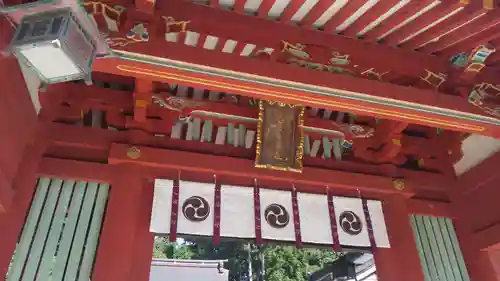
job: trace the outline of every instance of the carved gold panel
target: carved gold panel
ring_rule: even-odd
[[[301,172],[303,165],[302,163],[304,138],[303,129],[304,107],[277,102],[267,101],[259,101],[259,116],[257,137],[256,156],[255,167],[286,171]]]

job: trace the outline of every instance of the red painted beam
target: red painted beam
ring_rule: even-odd
[[[409,109],[397,109],[387,105],[388,101],[368,104],[364,102],[327,95],[320,95],[308,92],[242,81],[227,77],[213,76],[213,68],[206,74],[196,74],[189,72],[115,59],[97,60],[93,67],[95,71],[107,72],[125,76],[139,77],[164,82],[186,84],[205,89],[220,91],[227,91],[247,96],[334,110],[341,111],[347,111],[357,114],[433,126],[438,126],[448,129],[472,132],[495,136],[500,136],[500,132],[497,126],[470,121],[460,120],[450,117],[421,112],[416,112]],[[259,75],[259,79],[279,79],[280,86],[287,81],[294,81],[309,85],[322,85],[322,89],[343,93],[347,96],[357,93],[361,93],[367,97],[378,99],[388,98],[420,106],[432,106],[482,115],[486,114],[471,106],[464,98],[446,95],[436,92],[398,86],[371,80],[351,77],[345,75],[323,72],[315,72],[314,76],[309,69],[297,68],[284,64],[255,60],[234,56],[228,61],[226,55],[198,49],[185,47],[174,44],[161,44],[162,50],[150,46],[137,44],[132,46],[128,50],[160,57],[167,57],[179,61],[185,61],[207,66],[217,67],[223,72],[229,69],[233,73],[241,72]]]
[[[326,193],[326,185],[340,192],[345,191],[367,193],[380,198],[389,194],[403,194],[411,197],[414,193],[415,187],[410,183],[402,192],[392,188],[392,179],[378,176],[362,175],[336,171],[331,171],[308,167],[304,168],[302,173],[289,173],[266,169],[254,168],[254,161],[250,160],[199,154],[179,151],[140,147],[140,157],[134,160],[127,157],[128,145],[112,144],[108,160],[109,164],[123,164],[128,163],[158,169],[164,169],[179,170],[183,173],[190,172],[221,176],[254,179],[261,181],[283,181],[288,182],[287,189],[291,189],[291,182],[295,185],[298,191],[317,193]]]
[[[113,180],[113,176],[116,171],[115,167],[110,165],[99,163],[79,161],[67,159],[60,159],[48,157],[43,157],[40,162],[37,173],[39,176],[60,178],[65,179],[88,181],[103,183],[109,183]]]
[[[452,210],[451,204],[447,202],[435,202],[427,200],[419,199],[412,199],[407,200],[407,206],[409,214],[418,215],[428,216],[441,217],[454,218],[455,216]]]
[[[491,11],[470,23],[462,27],[455,32],[452,32],[441,37],[438,41],[430,43],[419,49],[420,52],[431,53],[440,53],[446,55],[453,55],[459,52],[466,52],[473,48],[478,44],[486,42],[481,42],[483,37],[481,34],[496,26],[500,23],[500,10],[496,9]]]
[[[480,231],[474,233],[474,240],[477,241],[477,246],[481,249],[487,251],[492,250],[496,251],[500,251],[500,222]]]
[[[263,0],[260,5],[257,11],[257,15],[262,18],[266,19],[268,18],[268,14],[271,9],[275,3],[277,1],[273,0]]]
[[[481,163],[465,173],[458,178],[458,185],[455,190],[457,193],[466,195],[473,192],[481,187],[496,181],[500,180],[500,175],[496,172],[495,168],[500,166],[500,152],[499,152],[488,158]]]
[[[134,0],[135,2],[136,8],[140,11],[146,14],[150,15],[154,14],[155,8],[156,0]]]
[[[364,0],[352,0],[347,2],[345,6],[336,14],[329,20],[323,25],[323,30],[328,33],[342,32],[344,29],[338,29],[338,27],[353,15],[357,10],[363,6],[367,2]]]
[[[420,1],[412,1],[402,7],[385,20],[384,24],[380,24],[366,33],[362,38],[369,41],[375,41],[379,38],[390,32],[404,22],[408,18],[412,16],[425,7],[433,2],[435,0],[422,0]]]
[[[305,2],[305,0],[290,0],[289,4],[287,6],[281,14],[279,20],[283,23],[289,24],[293,24],[292,19],[294,15],[295,15]]]
[[[474,1],[474,2],[467,6],[463,12],[460,12],[461,16],[459,17],[451,17],[448,19],[429,29],[425,32],[415,37],[400,45],[399,47],[409,50],[420,49],[427,45],[438,41],[445,36],[454,32],[460,32],[461,28],[469,24],[472,24],[476,21],[487,14],[489,10],[483,8],[482,3],[478,8],[476,4],[478,1]]]
[[[395,32],[389,35],[383,39],[384,43],[392,46],[396,46],[405,42],[410,38],[422,30],[433,24],[440,21],[444,17],[450,16],[449,20],[453,20],[456,18],[461,16],[464,12],[464,7],[468,4],[464,4],[462,0],[455,0],[454,4],[451,1],[443,2],[436,7],[425,13],[413,21],[407,24],[399,29]],[[441,26],[442,22],[437,24]]]
[[[258,46],[271,47],[280,50],[282,40],[294,43],[301,43],[307,45],[321,46],[328,49],[332,49],[342,54],[349,54],[353,63],[381,70],[419,77],[424,69],[429,69],[433,71],[446,73],[450,65],[447,60],[417,53],[391,48],[387,46],[366,43],[358,40],[311,30],[305,30],[299,27],[256,17],[249,17],[236,13],[195,4],[188,1],[174,0],[170,1],[163,1],[157,4],[160,14],[173,17],[177,20],[189,20],[189,30],[200,33],[209,34],[216,36],[254,44]],[[326,0],[325,7],[329,7],[332,1]],[[225,24],[221,25],[219,19],[224,19]],[[158,41],[161,45],[165,45],[162,39]],[[323,5],[321,0],[315,7]],[[272,32],[260,32],[260,30],[266,30]],[[398,62],[401,61],[405,61],[404,65]],[[157,24],[163,25],[163,21]]]
[[[314,23],[318,20],[329,7],[334,4],[335,0],[319,0],[312,8],[304,17],[299,23],[300,27],[301,26],[309,28],[312,28]]]
[[[343,35],[350,37],[356,37],[366,27],[389,11],[393,7],[397,5],[401,0],[385,0],[378,2],[371,8],[353,23],[342,32]]]

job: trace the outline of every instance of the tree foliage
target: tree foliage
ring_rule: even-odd
[[[249,281],[249,273],[254,281],[303,281],[307,280],[308,273],[311,273],[336,260],[340,255],[328,249],[306,248],[302,249],[298,249],[294,246],[276,245],[266,245],[259,247],[244,241],[224,241],[216,247],[212,246],[211,241],[202,239],[177,241],[177,243],[169,243],[166,238],[156,237],[153,253],[153,257],[158,258],[193,259],[207,260],[214,259],[226,259],[229,261],[224,265],[230,272],[230,281]],[[258,280],[260,276],[264,276],[263,280]],[[252,263],[249,269],[249,259]]]

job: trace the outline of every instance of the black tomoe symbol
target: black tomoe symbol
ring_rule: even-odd
[[[271,227],[278,228],[283,228],[287,226],[290,218],[288,213],[286,209],[282,205],[276,204],[272,204],[267,207],[266,208],[264,213],[266,221]]]
[[[209,216],[210,212],[210,207],[208,203],[204,198],[197,196],[192,196],[185,200],[182,206],[182,212],[186,219],[193,222],[200,222],[204,220]]]

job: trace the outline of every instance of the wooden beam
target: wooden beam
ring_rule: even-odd
[[[156,2],[156,0],[134,0],[135,2],[135,6],[137,9],[138,10],[146,14],[150,15],[154,14]]]
[[[401,192],[392,187],[392,179],[378,176],[353,174],[344,172],[305,167],[302,173],[289,173],[266,169],[254,168],[254,161],[227,157],[223,157],[170,150],[144,147],[137,147],[140,151],[140,157],[136,159],[127,158],[128,145],[112,144],[109,155],[108,164],[123,164],[128,163],[161,170],[169,169],[176,171],[196,173],[226,177],[242,178],[251,183],[255,178],[262,182],[281,182],[272,188],[290,189],[293,182],[298,191],[317,193],[325,193],[328,186],[340,192],[357,192],[366,193],[379,198],[389,194],[402,194],[406,196],[413,196],[416,187],[410,183]]]
[[[452,17],[430,28],[425,32],[415,37],[400,45],[399,47],[404,48],[409,50],[420,49],[428,45],[433,43],[438,42],[445,36],[454,32],[460,33],[460,28],[469,24],[472,24],[487,14],[489,10],[488,9],[484,9],[482,5],[476,5],[477,1],[474,1],[474,3],[469,4],[462,13],[462,16],[458,18]]]
[[[345,6],[337,13],[324,24],[323,30],[328,33],[338,33],[343,31],[345,29],[341,25],[353,15],[359,9],[368,1],[362,0],[352,0],[347,2]]]
[[[351,112],[356,114],[443,128],[500,137],[500,128],[495,125],[477,121],[458,119],[448,114],[431,113],[432,110],[458,110],[482,118],[485,114],[460,97],[445,95],[432,91],[398,86],[371,80],[351,77],[339,74],[316,72],[312,76],[310,70],[277,63],[234,57],[230,60],[225,60],[226,56],[208,51],[184,47],[173,44],[163,45],[163,50],[154,50],[137,45],[131,50],[141,53],[147,53],[160,57],[169,57],[178,61],[183,61],[216,67],[208,69],[203,73],[188,72],[178,69],[169,69],[154,65],[117,59],[97,60],[94,65],[94,70],[126,76],[131,76],[163,82],[186,84],[196,87],[210,90],[230,92],[247,96],[345,112]],[[243,81],[230,75],[241,72],[252,73],[254,78],[270,81],[266,84]],[[298,90],[296,81],[312,88],[309,90]],[[404,109],[394,105],[390,105],[390,101],[398,103],[405,103]],[[424,111],[411,109],[412,106],[417,107],[428,106]],[[329,91],[329,94],[314,94],[318,91]],[[227,74],[214,76],[216,71]]]
[[[396,32],[405,20],[409,17],[414,15],[421,10],[434,1],[435,0],[424,0],[420,1],[411,1],[399,9],[384,21],[384,24],[378,25],[363,35],[363,39],[370,41],[375,41],[383,39],[386,36],[393,32]]]
[[[474,240],[477,244],[478,248],[484,251],[494,250],[499,252],[500,248],[500,221],[488,227],[473,234]]]
[[[143,132],[133,130],[120,132],[109,130],[60,124],[52,124],[48,131],[51,136],[51,144],[46,152],[46,156],[97,162],[105,162],[112,142],[129,143],[134,140],[136,145],[150,146],[154,147],[198,153],[239,158],[250,160],[255,159],[255,150],[231,145],[222,145],[204,142],[198,142],[152,136]],[[418,186],[418,195],[439,200],[446,200],[446,188],[451,186],[447,178],[439,174],[401,169],[391,165],[377,165],[344,160],[325,159],[319,157],[304,157],[304,166],[328,170],[337,170],[351,173],[368,174],[390,177],[404,178]]]
[[[457,187],[455,190],[456,193],[466,195],[486,185],[491,183],[496,180],[500,180],[500,175],[496,172],[496,168],[500,166],[500,152],[498,152],[492,156],[491,156],[478,165],[473,168],[462,175],[457,179]]]
[[[456,32],[452,32],[440,37],[437,41],[430,43],[419,49],[420,52],[431,53],[442,53],[448,56],[454,55],[458,52],[467,52],[478,44],[480,44],[483,37],[481,34],[487,31],[488,29],[493,28],[499,23],[500,10],[496,9],[494,10],[490,10],[484,15],[462,27]]]
[[[349,37],[353,37],[362,36],[365,34],[365,28],[371,28],[368,26],[388,12],[396,5],[400,4],[401,0],[385,0],[383,1],[379,1],[371,8],[353,23],[342,32],[342,34]]]
[[[422,54],[391,48],[387,46],[366,43],[361,41],[340,36],[303,28],[257,17],[251,17],[229,11],[196,4],[189,1],[171,0],[158,3],[158,15],[169,16],[178,21],[189,21],[188,30],[202,34],[210,34],[218,37],[229,38],[239,41],[251,43],[263,47],[269,47],[280,51],[282,39],[288,42],[322,47],[343,54],[349,54],[353,64],[365,65],[369,68],[403,74],[418,78],[426,68],[437,73],[447,73],[450,65],[447,60]],[[309,15],[314,14],[315,8],[324,5],[327,9],[333,1],[328,0],[318,2],[313,9],[302,22],[306,22]],[[161,49],[164,44],[164,39],[157,38],[157,42],[162,44],[155,47]],[[221,25],[219,19],[224,19],[225,24]],[[154,24],[163,26],[163,22],[157,22]],[[398,63],[405,60],[405,65]],[[271,32],[262,32],[258,30],[266,30]],[[164,38],[163,34],[157,36]],[[231,59],[226,56],[226,60]],[[158,26],[157,29],[163,30]]]
[[[412,199],[407,200],[407,206],[409,214],[418,215],[429,216],[440,217],[455,218],[455,215],[452,210],[451,204],[447,202],[441,202],[435,201],[435,202],[427,200],[419,199]]]
[[[413,21],[398,29],[398,31],[391,34],[384,38],[383,42],[392,46],[396,46],[402,44],[406,42],[418,34],[423,30],[437,23],[441,27],[441,23],[439,22],[442,18],[449,17],[449,20],[454,20],[454,17],[463,13],[464,13],[464,7],[468,4],[460,0],[453,0],[451,1],[444,1],[436,7],[427,12],[420,16],[417,20]]]
[[[40,176],[59,178],[66,180],[66,179],[88,181],[103,183],[109,183],[112,181],[115,170],[113,166],[105,164],[92,162],[88,162],[66,159],[61,159],[49,157],[43,157],[40,162],[37,173]]]

